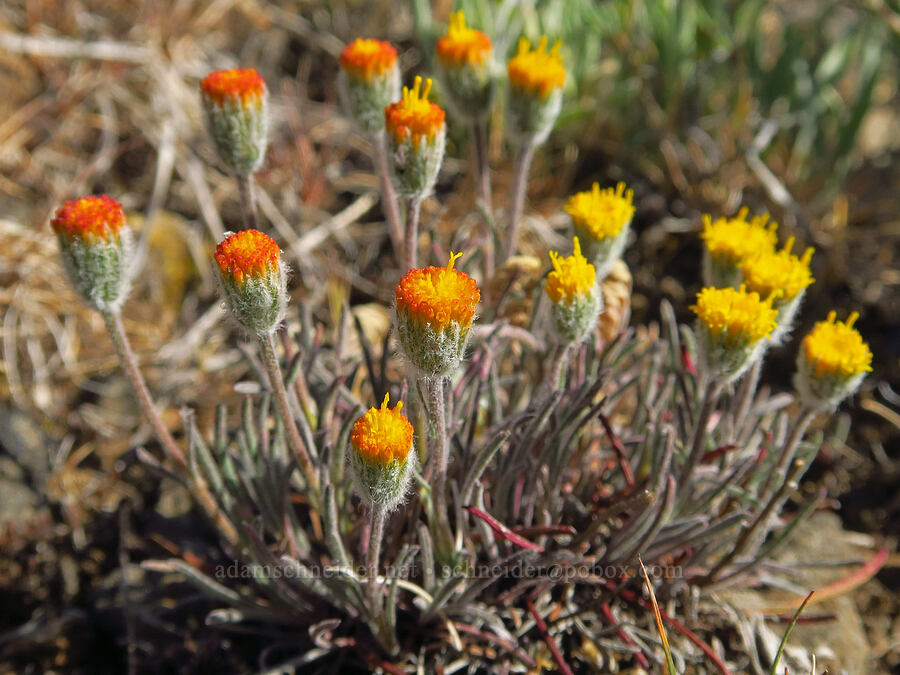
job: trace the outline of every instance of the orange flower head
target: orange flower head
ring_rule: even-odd
[[[266,91],[265,82],[256,70],[251,68],[245,69],[231,69],[215,71],[206,76],[201,82],[201,88],[205,96],[219,105],[223,105],[228,102],[238,101],[245,108],[251,105],[259,105]]]
[[[447,33],[438,40],[436,48],[438,58],[444,66],[460,67],[465,65],[482,66],[490,56],[492,49],[491,39],[483,32],[467,27],[463,9],[451,14]]]
[[[106,241],[117,236],[125,224],[125,215],[121,204],[107,195],[89,196],[66,202],[56,213],[50,224],[58,236],[71,239],[78,237],[87,242],[98,240]]]
[[[517,53],[508,63],[508,74],[511,85],[526,93],[546,100],[554,90],[562,88],[565,82],[566,72],[559,54],[560,46],[558,41],[548,52],[547,47],[548,42],[546,36],[542,36],[537,47],[532,51],[528,40],[524,37],[519,40]]]
[[[392,133],[397,143],[410,139],[417,148],[422,138],[427,138],[429,142],[433,140],[436,134],[443,129],[445,118],[445,112],[441,107],[428,101],[428,96],[433,82],[430,78],[426,80],[423,89],[421,76],[416,76],[413,88],[404,87],[401,100],[387,106],[385,110],[385,121],[387,130]]]
[[[371,408],[355,422],[350,438],[351,444],[363,459],[372,464],[387,465],[395,461],[405,461],[412,447],[414,427],[402,413],[403,403],[399,401],[393,410],[387,408],[390,394],[386,394],[380,409]]]
[[[216,246],[215,258],[223,275],[230,275],[239,285],[250,278],[261,278],[266,277],[279,266],[280,249],[273,239],[267,235],[255,229],[250,229],[231,234]]]
[[[395,292],[398,310],[406,311],[414,321],[431,324],[439,332],[454,322],[468,328],[474,317],[475,309],[480,299],[480,292],[472,278],[454,267],[455,262],[462,254],[451,254],[448,265],[444,267],[431,266],[409,271],[400,281]]]
[[[395,67],[397,60],[397,51],[389,42],[370,39],[358,38],[345,47],[339,59],[341,67],[348,73],[360,80],[367,82],[371,81],[374,77],[380,77],[391,71]]]

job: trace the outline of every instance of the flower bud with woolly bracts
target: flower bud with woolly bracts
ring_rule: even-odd
[[[556,250],[549,253],[553,269],[548,275],[545,284],[545,290],[552,303],[552,310],[556,331],[564,344],[579,343],[591,335],[596,326],[603,307],[602,294],[598,285],[595,268],[582,254],[579,239],[576,235],[573,240],[574,251],[572,256],[562,258]]]
[[[483,32],[467,27],[463,9],[451,14],[447,33],[439,39],[436,46],[437,60],[440,67],[441,80],[444,85],[453,112],[466,119],[473,120],[481,119],[489,113],[494,91],[494,80],[492,72],[493,47],[490,38]]]
[[[548,52],[547,39],[544,35],[535,49],[531,50],[529,41],[524,37],[519,40],[517,53],[508,63],[509,93],[508,110],[509,124],[512,134],[522,143],[542,144],[549,135],[561,110],[562,100],[562,91],[566,75],[559,52],[560,46],[559,41]]]
[[[339,59],[341,68],[339,79],[339,89],[344,107],[366,133],[376,135],[384,130],[385,120],[384,111],[387,106],[401,97],[401,79],[396,50],[389,42],[370,39],[358,38],[346,46]]]
[[[249,176],[259,169],[266,155],[268,127],[268,93],[264,80],[255,69],[231,69],[216,71],[209,74],[201,82],[202,101],[210,134],[220,158],[238,176]]]
[[[606,188],[601,190],[598,183],[594,183],[591,190],[575,194],[568,201],[565,207],[572,219],[575,233],[581,241],[587,258],[596,267],[598,279],[602,280],[607,276],[615,263],[621,257],[627,242],[630,226],[635,210],[633,202],[633,190],[627,189],[623,182],[619,182],[615,188]]]
[[[859,315],[854,311],[845,322],[836,321],[836,313],[831,311],[825,321],[818,322],[803,341],[797,357],[797,371],[794,377],[795,386],[805,404],[817,410],[832,410],[845,398],[856,392],[867,372],[871,372],[872,353],[860,334],[853,326]]]
[[[126,297],[130,288],[133,245],[132,234],[126,223],[123,209],[120,203],[106,195],[85,197],[65,202],[52,219],[51,226],[57,236],[64,265],[74,287],[89,305],[103,312],[119,310]]]
[[[389,397],[387,393],[380,408],[371,408],[355,422],[350,437],[350,464],[354,475],[356,488],[363,499],[371,506],[378,506],[387,510],[393,509],[403,501],[407,492],[416,455],[413,451],[413,426],[402,413],[403,403],[399,401],[394,409],[388,409]]]
[[[239,323],[252,332],[262,335],[274,332],[284,318],[287,298],[287,269],[280,259],[280,249],[272,238],[256,230],[250,229],[235,233],[228,233],[225,239],[217,245],[214,257],[219,267],[224,297],[230,310]]]
[[[445,112],[441,107],[428,101],[432,80],[426,80],[423,89],[421,77],[417,76],[411,89],[404,86],[402,99],[386,107],[384,112],[386,132],[393,159],[393,182],[398,195],[411,200],[421,200],[431,192],[436,181],[443,158],[446,141]]]
[[[769,338],[770,342],[777,344],[789,333],[806,289],[814,282],[810,269],[810,263],[814,249],[808,247],[802,257],[791,254],[795,238],[790,238],[782,250],[764,252],[744,259],[739,265],[746,288],[750,291],[756,292],[762,297],[772,297],[774,307],[778,310],[777,327]]]
[[[720,218],[713,222],[709,215],[703,215],[703,229],[701,236],[705,243],[704,260],[704,278],[707,285],[719,288],[727,286],[737,287],[741,281],[740,265],[745,259],[774,251],[777,240],[777,222],[770,222],[767,214],[747,220],[748,208],[742,207],[734,218]]]
[[[703,288],[697,296],[697,302],[691,308],[697,316],[698,351],[700,359],[711,376],[729,382],[738,378],[758,359],[762,357],[768,338],[776,327],[777,310],[773,307],[771,298],[764,300],[756,292],[749,292],[742,285],[738,290],[731,287],[721,288]]]
[[[451,254],[447,267],[430,267],[410,270],[396,287],[396,317],[400,346],[408,361],[425,377],[436,377],[446,375],[456,368],[462,360],[477,305],[480,300],[480,292],[472,278],[454,267],[455,262],[462,254]]]

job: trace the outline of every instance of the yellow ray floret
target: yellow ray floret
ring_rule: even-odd
[[[740,265],[747,288],[758,293],[763,297],[774,296],[778,302],[789,303],[814,282],[810,269],[810,262],[814,249],[808,247],[801,258],[791,254],[794,242],[793,236],[788,241],[782,250],[761,253],[743,260]]]
[[[355,422],[350,438],[351,443],[356,451],[368,462],[386,465],[396,460],[405,460],[412,446],[413,436],[413,427],[406,417],[402,414],[403,402],[398,402],[394,409],[388,409],[389,394],[385,394],[381,409],[371,408]]]
[[[451,14],[447,33],[438,40],[436,47],[438,57],[442,64],[447,66],[482,65],[490,55],[492,50],[492,44],[490,38],[483,32],[467,27],[463,9]]]
[[[547,276],[545,287],[547,294],[554,303],[569,303],[576,299],[587,297],[594,289],[596,282],[596,276],[595,267],[585,259],[581,252],[580,243],[578,237],[573,237],[574,252],[572,256],[562,258],[556,250],[549,253],[553,269]]]
[[[696,305],[690,307],[715,341],[722,341],[727,347],[749,346],[769,336],[776,327],[777,310],[773,308],[771,298],[762,301],[758,293],[748,291],[742,285],[739,290],[732,288],[704,288],[698,293]]]
[[[619,182],[614,189],[610,188],[601,189],[598,183],[594,183],[591,190],[576,193],[567,202],[565,209],[571,216],[575,224],[586,229],[594,239],[601,240],[618,235],[634,216],[633,191],[626,188],[625,183]]]
[[[560,46],[559,41],[547,52],[547,37],[543,35],[537,47],[532,51],[528,40],[524,37],[519,40],[517,53],[508,63],[508,77],[512,86],[528,94],[545,99],[555,90],[563,87],[565,80],[566,73],[559,54]]]
[[[453,266],[462,253],[455,254],[451,253],[447,267],[430,267],[411,270],[402,278],[395,291],[398,310],[405,311],[415,320],[430,324],[438,331],[455,322],[467,328],[473,320],[475,309],[480,299],[480,293],[473,279]]]
[[[777,242],[777,222],[769,222],[768,214],[757,216],[747,221],[748,208],[743,207],[734,218],[720,218],[713,222],[709,215],[703,215],[704,227],[701,236],[710,255],[716,259],[737,264],[749,257],[773,251]]]
[[[852,313],[845,322],[835,321],[836,315],[833,310],[828,316],[826,321],[818,322],[813,329],[804,339],[803,348],[806,361],[814,368],[817,377],[832,376],[849,379],[864,372],[871,371],[872,354],[869,348],[853,325],[859,316],[857,312]]]
[[[387,106],[385,110],[385,121],[387,130],[393,134],[398,143],[409,138],[416,147],[423,137],[431,141],[438,132],[444,127],[445,113],[441,107],[427,100],[432,86],[432,79],[427,79],[422,87],[423,79],[417,75],[412,88],[404,87],[401,100]]]

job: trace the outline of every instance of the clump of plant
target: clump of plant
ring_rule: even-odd
[[[166,431],[134,359],[120,318],[131,268],[129,231],[120,205],[109,197],[87,197],[65,204],[53,221],[67,270],[85,301],[104,315],[122,364],[175,474],[188,487],[221,534],[222,547],[242,573],[209,575],[181,558],[145,563],[151,570],[177,570],[224,605],[207,617],[214,624],[281,624],[297,628],[295,667],[348,651],[359,663],[395,672],[473,669],[508,672],[548,666],[563,672],[617,663],[665,663],[679,670],[704,659],[721,672],[743,668],[643,597],[636,564],[639,558],[654,571],[649,590],[674,601],[751,578],[817,503],[809,501],[788,525],[777,517],[818,448],[818,439],[805,436],[811,420],[853,394],[871,363],[871,353],[852,323],[830,316],[801,341],[794,394],[756,390],[765,350],[787,339],[804,290],[811,282],[808,254],[792,256],[792,242],[776,251],[776,226],[739,216],[705,224],[708,285],[697,295],[695,326],[677,325],[672,308],[663,303],[660,327],[626,327],[610,341],[600,336],[608,274],[624,249],[635,208],[632,192],[623,185],[576,194],[566,206],[574,225],[571,256],[554,251],[525,329],[496,319],[498,306],[485,306],[480,289],[490,283],[492,242],[466,256],[452,252],[445,266],[419,266],[418,208],[431,191],[443,158],[446,124],[443,109],[428,100],[430,81],[419,78],[400,95],[395,51],[383,42],[357,39],[341,56],[344,103],[373,143],[398,268],[393,315],[401,380],[389,379],[389,347],[378,365],[365,339],[362,359],[347,358],[345,329],[333,345],[301,339],[291,357],[274,340],[286,316],[312,316],[287,301],[287,269],[278,245],[258,224],[251,179],[265,153],[266,87],[254,70],[218,72],[203,81],[203,100],[213,141],[241,190],[245,229],[219,242],[214,255],[228,312],[257,341],[264,370],[263,393],[247,396],[240,412],[219,407],[214,429],[199,429],[187,414],[182,444]],[[506,239],[506,256],[515,254],[531,153],[546,139],[560,110],[565,72],[558,51],[542,39],[535,51],[522,42],[508,64],[508,108],[519,154],[516,184],[506,213],[493,213],[489,189],[478,190],[491,241]],[[498,78],[490,46],[456,14],[437,54],[455,111],[479,143]],[[653,629],[654,609],[678,640]],[[476,185],[490,179],[485,161],[478,161]],[[740,240],[723,233],[726,226],[747,230]],[[362,388],[350,385],[359,370],[366,371]],[[471,269],[481,259],[487,279]],[[407,204],[404,224],[397,198]]]

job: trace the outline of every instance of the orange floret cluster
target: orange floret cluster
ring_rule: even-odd
[[[484,33],[478,30],[468,28],[463,9],[451,14],[447,33],[438,40],[436,49],[439,60],[446,66],[455,66],[472,65],[481,66],[489,56],[492,50],[492,44],[490,38]]]
[[[355,422],[350,438],[353,448],[368,462],[386,465],[396,460],[404,461],[411,449],[413,440],[413,426],[402,413],[403,403],[399,401],[393,410],[387,408],[390,395],[386,394],[380,409],[371,408]]]
[[[531,51],[529,42],[525,37],[521,38],[518,44],[518,52],[508,63],[508,74],[511,85],[529,94],[538,96],[542,99],[546,99],[554,90],[563,87],[566,75],[559,52],[560,46],[559,41],[547,52],[547,37],[543,36],[535,50]]]
[[[239,100],[244,107],[259,103],[265,92],[265,81],[254,68],[215,71],[206,76],[201,83],[201,88],[205,95],[220,105],[230,101]]]
[[[454,268],[455,260],[462,254],[451,254],[447,267],[430,267],[411,270],[402,278],[395,291],[398,310],[406,311],[415,320],[433,325],[435,329],[440,330],[455,322],[467,328],[472,322],[477,304],[480,300],[480,292],[474,280],[466,274]]]
[[[431,78],[427,79],[423,90],[422,85],[422,78],[417,75],[412,89],[404,87],[402,100],[389,105],[385,108],[385,120],[387,130],[392,133],[398,143],[410,138],[414,146],[418,146],[420,140],[424,137],[431,141],[434,137],[443,127],[445,119],[445,112],[441,107],[427,100],[432,84]]]
[[[357,78],[368,82],[374,77],[383,75],[391,70],[395,66],[397,59],[397,53],[395,49],[389,42],[370,39],[358,38],[345,47],[340,57],[340,64],[343,69]]]
[[[94,239],[108,240],[111,236],[116,236],[125,224],[125,215],[121,204],[107,195],[89,196],[66,202],[56,213],[51,222],[51,226],[56,233],[71,238],[79,237],[86,241]]]
[[[273,239],[267,235],[255,229],[248,229],[228,236],[216,246],[215,258],[223,275],[227,274],[232,276],[237,283],[242,283],[249,277],[261,278],[266,276],[270,270],[279,264],[280,249]]]

